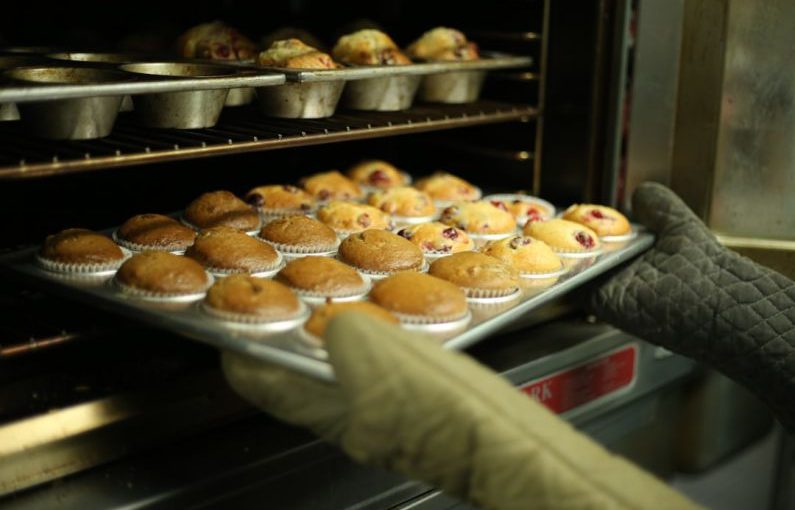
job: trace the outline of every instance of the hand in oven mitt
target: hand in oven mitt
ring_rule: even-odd
[[[597,287],[591,297],[592,310],[598,317],[642,338],[711,365],[748,388],[769,404],[783,424],[791,431],[795,430],[795,284],[785,277],[723,247],[706,227],[672,191],[658,184],[647,183],[638,187],[633,197],[633,211],[637,219],[657,234],[656,244],[651,250]]]
[[[444,350],[433,340],[349,311],[333,319],[325,332],[327,349],[338,383],[325,383],[279,367],[229,352],[223,354],[223,368],[230,385],[251,403],[285,421],[311,429],[361,463],[387,468],[436,486],[485,509],[656,508],[691,508],[696,506],[660,482],[623,459],[609,453],[492,372],[463,354]]]

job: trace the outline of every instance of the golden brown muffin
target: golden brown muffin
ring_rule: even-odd
[[[276,279],[295,289],[299,293],[311,296],[334,297],[342,297],[359,295],[365,293],[367,289],[367,284],[359,273],[353,268],[335,259],[326,257],[308,256],[291,261],[277,274]]]
[[[318,200],[322,201],[333,200],[348,200],[357,199],[362,196],[362,192],[357,184],[334,169],[333,171],[319,173],[306,177],[301,180],[301,184],[304,189]]]
[[[317,220],[304,216],[290,216],[269,222],[260,230],[259,237],[275,244],[280,251],[291,253],[316,253],[333,251],[337,248],[339,240],[334,230]]]
[[[516,236],[504,239],[492,241],[482,248],[481,252],[500,260],[522,273],[532,274],[553,273],[561,270],[562,264],[559,258],[549,246],[542,241],[526,236]]]
[[[323,338],[327,327],[332,318],[341,313],[348,312],[354,312],[361,313],[388,323],[398,325],[399,321],[394,315],[384,308],[373,303],[365,301],[352,302],[331,303],[318,307],[314,311],[304,326],[305,330],[319,339]]]
[[[337,68],[337,64],[332,60],[331,56],[316,49],[295,38],[275,41],[267,50],[260,53],[258,57],[258,65],[285,68],[318,69],[332,69]]]
[[[418,179],[414,186],[415,187],[429,194],[434,200],[441,201],[466,201],[477,200],[481,198],[481,192],[478,188],[466,181],[456,176],[446,172],[440,171],[428,176]]]
[[[600,236],[622,236],[631,233],[631,227],[629,222],[625,216],[616,210],[609,207],[591,204],[574,204],[567,209],[563,214],[563,219],[575,222],[586,226],[595,232]]]
[[[411,60],[406,56],[402,52],[388,35],[378,30],[372,29],[364,29],[341,37],[337,42],[332,52],[334,59],[340,62],[351,65],[403,65],[410,64]]]
[[[403,320],[407,319],[411,322],[440,322],[458,319],[466,315],[469,310],[464,292],[455,285],[439,278],[422,273],[410,272],[403,272],[391,276],[376,283],[370,294],[371,301],[394,313],[401,314]]]
[[[473,250],[475,246],[473,241],[464,231],[457,228],[449,226],[440,222],[431,222],[418,225],[408,226],[398,231],[398,235],[405,238],[420,248],[426,254],[449,254]]]
[[[289,39],[297,39],[309,46],[317,49],[321,51],[327,51],[324,43],[314,34],[304,29],[292,26],[282,26],[273,31],[266,34],[260,40],[260,47],[269,49],[274,42]]]
[[[360,232],[369,229],[390,229],[391,217],[379,209],[368,205],[337,201],[332,201],[320,207],[317,212],[317,218],[336,232],[342,234]]]
[[[464,34],[457,30],[444,27],[438,27],[426,32],[407,48],[407,53],[412,59],[428,61],[460,61],[475,60],[479,58],[479,52],[476,44],[468,41]]]
[[[281,261],[280,255],[273,247],[266,243],[250,236],[239,230],[227,227],[217,227],[201,231],[197,236],[193,245],[185,251],[185,256],[197,261],[212,271],[222,273],[231,272],[256,273],[275,269]]]
[[[189,204],[184,213],[184,219],[193,226],[202,229],[220,226],[226,226],[246,231],[258,230],[260,223],[258,214],[243,201],[228,191],[215,191],[203,194]]]
[[[471,234],[496,234],[513,233],[517,227],[515,218],[503,207],[499,207],[488,201],[479,201],[475,202],[462,202],[443,209],[440,220],[444,224],[455,226]]]
[[[117,239],[122,243],[126,243],[128,248],[141,250],[180,251],[184,250],[192,244],[196,236],[196,232],[170,217],[158,214],[140,214],[129,219],[122,224],[116,233]]]
[[[411,187],[393,187],[386,190],[381,190],[373,192],[368,198],[368,203],[392,215],[404,217],[424,217],[433,216],[436,212],[436,208],[428,194]]]
[[[402,271],[420,271],[424,264],[424,257],[419,248],[407,240],[395,234],[382,230],[367,230],[360,233],[350,235],[340,244],[339,255],[342,260],[365,272],[380,273],[390,273]]]
[[[302,309],[299,301],[290,289],[280,283],[268,279],[239,274],[217,280],[207,292],[204,303],[211,311],[226,314],[246,316],[259,320],[274,321],[289,319],[295,317]]]
[[[124,253],[111,239],[98,233],[85,229],[71,228],[46,237],[39,255],[43,260],[68,265],[97,265],[102,266],[119,264],[124,258]]]
[[[313,197],[303,190],[295,186],[289,185],[267,185],[251,189],[246,195],[245,200],[262,213],[266,215],[280,216],[303,215],[315,208],[315,201]]]
[[[404,174],[392,164],[381,160],[367,160],[359,163],[350,168],[347,173],[348,177],[360,185],[373,187],[382,189],[386,189],[397,186],[402,186],[408,184],[408,180]]]
[[[248,60],[256,57],[256,47],[254,43],[235,29],[219,21],[197,25],[185,32],[179,39],[177,43],[179,55],[188,58],[198,58],[220,60]]]
[[[146,251],[133,256],[122,265],[116,275],[116,280],[121,284],[129,288],[155,295],[181,295],[202,293],[210,282],[203,267],[195,261],[189,258],[161,251]]]
[[[519,287],[519,281],[517,271],[496,258],[477,252],[462,252],[435,260],[429,268],[429,274],[455,284],[464,289],[469,297],[494,297],[507,295],[516,291]]]
[[[545,221],[529,222],[523,229],[524,234],[543,241],[557,252],[562,253],[597,251],[600,247],[600,242],[596,233],[587,227],[567,220],[559,219],[552,219]]]

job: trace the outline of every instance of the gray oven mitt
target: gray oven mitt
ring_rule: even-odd
[[[500,510],[554,509],[671,509],[694,508],[694,504],[637,467],[599,446],[491,371],[465,355],[444,350],[434,340],[352,312],[333,318],[326,332],[326,345],[339,384],[325,383],[292,371],[229,352],[223,353],[222,364],[227,380],[238,393],[260,408],[289,423],[306,427],[338,446],[356,461],[397,471],[409,477],[426,482],[481,507]]]
[[[637,219],[657,234],[656,244],[651,250],[597,287],[591,298],[592,309],[599,318],[640,337],[715,367],[754,392],[769,405],[782,423],[791,431],[795,430],[795,284],[785,277],[723,247],[708,229],[672,191],[658,184],[647,183],[640,186],[633,196],[633,211]]]

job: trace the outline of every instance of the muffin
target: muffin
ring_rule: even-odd
[[[314,69],[333,69],[337,68],[337,64],[332,60],[331,56],[316,49],[295,38],[283,40],[278,40],[272,43],[267,50],[260,53],[258,57],[258,64],[264,66],[287,68]]]
[[[243,201],[228,191],[215,191],[203,194],[188,205],[183,216],[183,220],[196,229],[204,229],[219,226],[226,226],[249,232],[259,230],[260,220],[257,212]]]
[[[359,163],[350,168],[347,173],[348,177],[361,186],[383,189],[409,184],[407,176],[390,163],[380,160],[367,160]]]
[[[339,244],[339,239],[334,230],[317,220],[304,216],[292,216],[268,222],[260,231],[259,237],[270,243],[284,254],[296,256],[311,254],[328,253],[336,251]]]
[[[502,261],[512,267],[523,275],[533,275],[554,273],[560,271],[563,267],[559,258],[549,246],[542,241],[526,236],[515,236],[508,238],[489,242],[482,248],[481,252]]]
[[[350,65],[404,65],[411,64],[411,60],[402,52],[388,35],[378,30],[372,29],[364,29],[344,36],[339,39],[333,49],[332,54],[335,60]]]
[[[467,297],[474,298],[493,298],[506,296],[515,293],[519,288],[519,281],[517,271],[496,258],[477,252],[462,252],[435,260],[430,266],[429,274],[455,284],[463,289]]]
[[[466,233],[462,230],[445,224],[440,222],[431,222],[405,227],[398,231],[397,235],[403,237],[418,246],[426,256],[434,256],[447,255],[464,251],[469,251],[474,249],[474,243]]]
[[[399,320],[391,313],[382,307],[370,302],[360,301],[361,302],[338,303],[330,303],[316,308],[304,326],[305,331],[316,337],[312,340],[321,340],[325,333],[327,327],[332,318],[341,313],[348,312],[355,312],[364,314],[391,324],[399,325]]]
[[[486,235],[513,234],[517,227],[515,218],[504,208],[487,201],[479,201],[475,202],[461,202],[444,209],[441,214],[440,221],[445,224],[457,227],[473,235]]]
[[[352,234],[341,243],[339,249],[339,256],[341,260],[368,274],[380,275],[405,271],[419,271],[423,269],[424,263],[424,258],[420,249],[409,241],[395,234],[382,230],[367,230],[360,233]]]
[[[251,189],[245,196],[245,200],[259,211],[264,218],[269,219],[298,215],[303,215],[315,209],[315,200],[310,194],[295,186],[289,185],[267,185]]]
[[[400,186],[388,189],[375,191],[368,198],[368,203],[373,206],[378,208],[387,213],[396,217],[395,220],[399,221],[397,217],[409,219],[418,218],[429,218],[436,214],[436,208],[428,194],[411,187]]]
[[[301,184],[304,190],[320,201],[337,200],[354,200],[362,197],[362,192],[357,184],[334,169],[333,171],[319,173],[306,177],[301,180]]]
[[[345,235],[370,229],[390,229],[391,218],[381,210],[368,205],[337,201],[333,201],[318,208],[317,215],[318,219],[339,234]]]
[[[412,59],[427,61],[460,61],[477,60],[480,55],[476,44],[468,41],[464,34],[457,30],[444,27],[438,27],[426,32],[407,48],[407,53]]]
[[[182,57],[221,60],[249,60],[256,57],[256,47],[254,43],[235,29],[219,21],[197,25],[185,32],[179,39],[177,43],[179,53]]]
[[[237,274],[217,281],[208,291],[203,303],[205,311],[217,317],[238,322],[248,322],[252,323],[281,321],[299,318],[306,309],[289,288],[280,283],[268,279],[254,277],[249,275]]]
[[[369,284],[355,269],[335,259],[324,257],[308,256],[291,261],[276,275],[275,279],[290,287],[299,295],[308,297],[331,298],[354,298],[363,296],[369,289]]]
[[[440,171],[428,176],[418,179],[414,186],[415,187],[429,194],[433,200],[442,202],[461,201],[469,201],[481,199],[481,192],[478,188],[466,181],[456,176],[449,173]]]
[[[274,248],[267,243],[247,235],[243,232],[229,227],[217,227],[201,231],[197,236],[193,245],[186,250],[184,255],[202,264],[213,274],[222,275],[234,273],[268,273],[277,270],[282,263],[282,257]]]
[[[193,242],[196,236],[196,232],[170,217],[158,214],[141,214],[133,217],[124,222],[115,233],[116,241],[128,249],[139,251],[147,250],[181,252],[188,248]]]
[[[625,236],[631,233],[631,227],[629,222],[625,216],[616,210],[609,207],[591,204],[574,204],[567,209],[563,214],[563,219],[575,222],[586,226],[595,232],[601,237]]]
[[[402,272],[389,277],[376,283],[370,294],[370,300],[397,315],[401,322],[409,324],[428,324],[454,321],[466,317],[468,313],[468,307],[466,297],[463,291],[455,285],[439,278],[424,273],[408,272]]]
[[[524,224],[527,221],[538,221],[552,218],[555,213],[555,209],[553,205],[541,199],[532,196],[516,193],[518,194],[500,194],[484,197],[484,200],[488,200],[493,203],[499,202],[515,217],[520,224]]]
[[[141,297],[163,298],[202,294],[211,282],[203,267],[197,262],[189,258],[162,251],[146,251],[133,256],[124,263],[116,274],[116,281],[125,292]]]
[[[95,272],[111,270],[119,267],[124,260],[125,255],[121,248],[106,236],[86,229],[72,228],[47,236],[38,255],[39,262],[47,269],[62,272]]]
[[[558,254],[586,253],[598,251],[600,247],[600,242],[597,234],[586,226],[563,219],[551,219],[546,221],[529,222],[523,229],[524,234],[545,242]]]

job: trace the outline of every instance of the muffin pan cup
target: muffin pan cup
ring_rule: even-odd
[[[421,76],[411,75],[392,76],[353,81],[347,84],[342,99],[342,104],[347,108],[365,111],[396,111],[405,110],[411,107],[421,80]]]
[[[341,80],[313,82],[291,82],[278,86],[257,88],[256,92],[260,111],[267,116],[281,118],[319,119],[333,116],[345,86],[345,81]]]
[[[487,74],[486,70],[475,70],[471,71],[460,71],[424,76],[417,93],[417,99],[424,102],[454,104],[460,104],[474,102],[479,98]]]
[[[202,313],[213,319],[226,323],[228,327],[251,329],[255,331],[276,332],[291,330],[303,324],[308,318],[310,314],[310,308],[303,302],[299,301],[299,308],[297,312],[291,316],[274,318],[272,317],[263,317],[251,314],[235,313],[216,309],[210,306],[206,302],[202,301],[197,304],[198,310]]]
[[[224,104],[225,107],[234,107],[247,105],[253,102],[256,96],[255,88],[243,87],[241,88],[236,88],[230,89]]]

